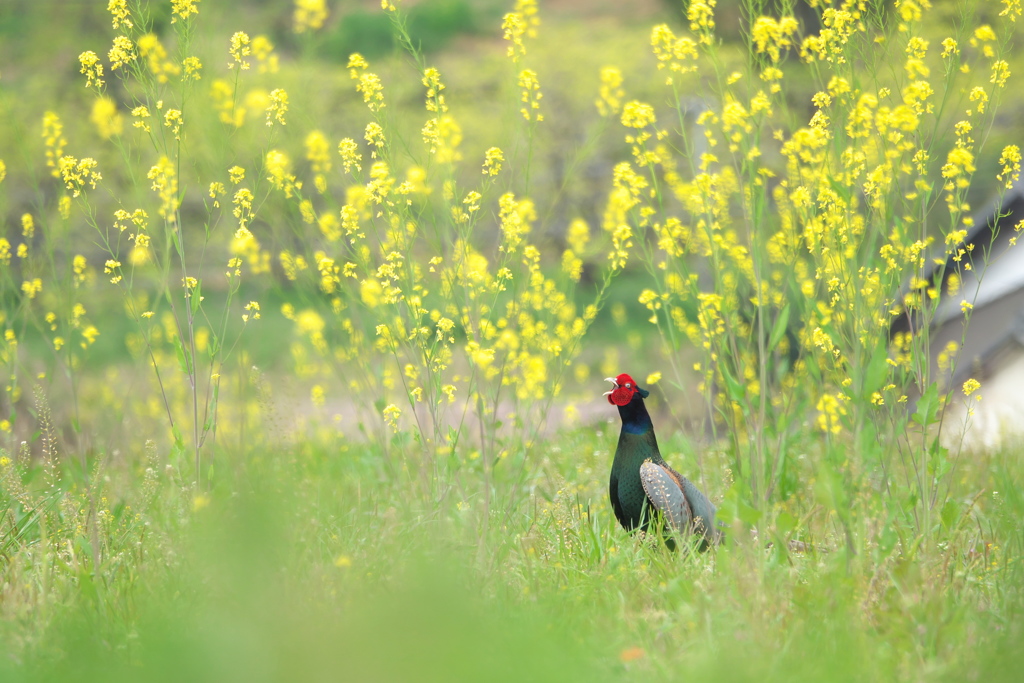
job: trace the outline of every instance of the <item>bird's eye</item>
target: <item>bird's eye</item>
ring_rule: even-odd
[[[624,386],[628,389],[629,388],[631,388],[631,384],[629,383],[628,383]]]

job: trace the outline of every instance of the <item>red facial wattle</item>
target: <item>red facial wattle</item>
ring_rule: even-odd
[[[607,378],[607,381],[613,382],[615,386],[612,390],[606,393],[609,403],[613,405],[622,406],[629,404],[633,397],[637,393],[638,388],[634,380],[627,374],[624,373],[615,378]]]

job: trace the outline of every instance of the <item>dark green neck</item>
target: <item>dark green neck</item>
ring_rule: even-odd
[[[638,394],[634,394],[631,401],[624,406],[618,406],[618,410],[622,421],[622,432],[639,435],[648,433],[649,432],[653,434],[653,424],[647,409],[643,398]]]
[[[618,407],[622,423],[618,445],[616,450],[614,467],[627,467],[631,469],[638,468],[641,463],[648,459],[658,463],[663,462],[658,446],[650,416],[647,410],[643,399],[638,395],[634,396],[630,403],[624,406]]]

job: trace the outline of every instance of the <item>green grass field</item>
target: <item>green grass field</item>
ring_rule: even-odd
[[[983,399],[985,382],[950,383],[960,347],[932,349],[927,334],[889,337],[889,323],[905,310],[927,324],[966,270],[989,262],[963,245],[977,209],[1019,178],[1018,2],[735,0],[609,4],[428,0],[412,3],[149,1],[17,2],[0,12],[0,591],[0,680],[377,681],[1019,681],[1024,657],[1024,443],[1008,438],[996,452],[966,450],[944,408]],[[606,491],[620,423],[600,378],[626,371],[643,382],[664,458],[711,496],[727,539],[706,553],[668,550],[655,534],[627,534],[616,521]],[[950,279],[931,267],[956,255]]]
[[[407,476],[384,470],[380,451],[336,442],[293,444],[236,454],[209,493],[198,495],[157,457],[130,468],[94,464],[90,476],[71,466],[52,489],[35,473],[36,507],[43,515],[5,550],[2,635],[4,680],[679,680],[681,673],[716,680],[1015,680],[1021,664],[1022,511],[1020,451],[980,458],[966,471],[962,491],[979,494],[958,545],[905,543],[882,514],[857,519],[857,555],[848,555],[834,530],[811,522],[804,533],[821,551],[793,555],[756,541],[738,524],[729,543],[706,555],[683,556],[628,536],[617,526],[605,499],[605,479],[615,432],[591,428],[560,432],[537,450],[524,482],[497,471],[489,507],[478,474],[463,471],[444,478],[436,497],[423,499]],[[679,454],[685,442],[673,435],[665,452],[681,470],[693,465]],[[16,503],[6,514],[28,513]]]

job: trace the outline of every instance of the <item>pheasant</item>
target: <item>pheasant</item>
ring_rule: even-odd
[[[682,543],[692,535],[699,537],[699,549],[703,551],[722,540],[723,533],[715,526],[715,506],[695,485],[670,467],[661,456],[651,419],[644,401],[650,395],[626,373],[614,378],[607,378],[615,387],[606,393],[609,403],[618,407],[622,425],[611,471],[609,490],[612,507],[619,522],[627,530],[646,529],[654,516],[660,515]],[[666,542],[674,550],[675,544],[670,537]]]

